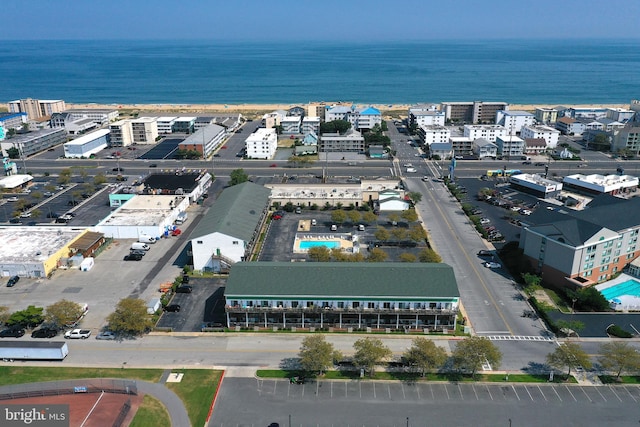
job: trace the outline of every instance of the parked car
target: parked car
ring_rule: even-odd
[[[192,287],[192,286],[187,285],[183,285],[178,287],[177,286],[176,293],[191,293],[193,288]]]
[[[58,335],[58,330],[57,330],[53,328],[43,327],[44,328],[37,329],[32,332],[31,337],[34,338],[52,338]]]
[[[171,304],[166,306],[162,309],[166,312],[179,312],[180,310],[180,305],[176,304]]]
[[[91,334],[91,330],[87,329],[74,329],[69,331],[65,332],[64,337],[66,339],[85,339],[89,338]]]
[[[130,254],[125,256],[124,259],[126,261],[141,261],[143,256],[143,255],[135,253],[136,254],[131,254],[130,252]]]
[[[20,218],[28,218],[32,216],[32,213],[30,212],[24,212],[20,214]]]
[[[489,250],[480,250],[477,254],[478,256],[483,257],[493,257],[493,252]]]
[[[9,223],[16,224],[20,224],[21,222],[19,218],[11,218],[9,221]]]
[[[18,197],[12,196],[14,197],[10,197],[5,200],[8,202],[16,202],[20,199]]]
[[[25,335],[25,330],[21,328],[9,328],[1,331],[0,332],[0,338],[19,338]]]
[[[484,265],[487,268],[496,269],[501,268],[501,264],[500,264],[496,262],[485,262]]]
[[[116,167],[111,170],[114,172],[124,172],[124,169],[120,167]]]
[[[171,236],[178,236],[182,233],[181,229],[177,228],[171,231]]]
[[[143,257],[146,253],[146,251],[138,249],[131,249],[130,251],[130,255],[139,255]]]
[[[20,279],[20,277],[16,275],[14,276],[12,276],[8,281],[6,286],[8,287],[12,287],[15,286]]]
[[[116,339],[116,335],[114,332],[108,331],[104,331],[97,334],[96,337],[97,340],[114,340]]]
[[[534,166],[545,166],[545,163],[543,162],[538,162],[534,163]]]
[[[148,166],[151,168],[156,168],[157,166],[157,164],[156,163],[152,163]]]
[[[184,284],[188,284],[190,280],[189,276],[185,274],[186,275],[183,275],[182,279],[182,283]]]
[[[488,224],[492,221],[490,219],[486,218],[481,218],[480,221],[481,224]]]

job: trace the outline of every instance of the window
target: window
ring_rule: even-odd
[[[608,270],[609,266],[608,265],[604,265],[600,267],[600,272],[603,272]]]
[[[341,301],[337,303],[337,307],[341,309],[345,308],[344,307],[344,303],[345,302]]]
[[[391,304],[390,302],[387,302],[383,303],[383,308],[385,309],[389,309],[391,308]]]
[[[592,275],[592,270],[588,270],[590,271],[586,271],[583,276],[586,277],[588,277]]]
[[[270,306],[269,301],[265,300],[264,299],[261,303],[261,306],[264,307],[268,307]]]
[[[375,308],[375,303],[371,302],[369,302],[368,304],[367,302],[367,307],[370,309],[375,309],[376,307]]]
[[[585,263],[583,269],[586,270],[592,268],[593,268],[594,263],[592,262],[587,262],[589,263]]]
[[[203,244],[203,241],[199,240],[195,242],[198,244]]]
[[[238,300],[232,300],[230,304],[232,306],[238,306],[239,304]]]
[[[609,241],[604,244],[604,248],[609,248],[613,246],[613,241]]]
[[[291,303],[291,307],[293,308],[297,308],[299,306],[299,302],[297,301],[292,301]]]
[[[314,305],[313,301],[307,301],[306,303],[306,307],[309,308],[313,307]]]
[[[233,245],[237,245],[240,243],[237,241],[233,241],[232,243]]]
[[[360,302],[353,302],[352,307],[355,308],[359,308],[360,306]]]
[[[282,307],[284,306],[284,302],[282,301],[277,301],[277,305],[278,307]]]
[[[591,246],[587,247],[587,248],[586,252],[588,253],[592,253],[596,251],[597,246],[595,245]]]
[[[602,258],[601,264],[608,264],[610,261],[611,257],[604,257],[606,258]]]

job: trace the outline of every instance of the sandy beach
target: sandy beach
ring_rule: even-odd
[[[253,115],[278,110],[286,110],[295,106],[307,107],[308,104],[206,104],[103,104],[87,103],[83,104],[67,103],[67,108],[90,109],[116,109],[128,112],[169,113],[240,113],[244,115]],[[379,109],[383,114],[392,112],[396,114],[400,112],[406,112],[412,104],[370,104],[374,107]],[[564,104],[576,108],[629,108],[629,104],[582,104],[578,105]],[[548,108],[560,105],[509,104],[509,110],[517,110],[534,112],[536,108],[544,107]],[[349,105],[353,103],[337,102],[327,102],[323,103],[314,103],[311,105]],[[357,105],[364,106],[368,104]]]

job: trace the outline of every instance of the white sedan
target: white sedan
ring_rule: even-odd
[[[487,268],[496,269],[501,268],[501,264],[500,264],[496,262],[485,262],[484,265]]]
[[[108,331],[103,331],[96,335],[96,339],[99,340],[115,340],[116,338],[116,336],[114,332]]]

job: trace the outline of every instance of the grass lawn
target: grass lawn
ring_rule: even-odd
[[[174,370],[173,373],[184,373],[181,383],[167,383],[166,386],[180,397],[184,403],[190,419],[192,426],[200,426],[204,425],[216,390],[222,374],[222,371],[191,369],[184,370]]]
[[[419,374],[407,372],[394,372],[380,371],[375,373],[373,377],[366,375],[362,380],[385,380],[408,381],[419,381],[474,382],[494,382],[498,383],[502,382],[517,383],[548,383],[548,375],[509,374],[507,382],[504,374],[486,374],[478,373],[475,379],[469,375],[465,375],[453,373],[429,373],[422,377]],[[359,371],[353,370],[332,370],[326,372],[321,379],[348,380],[360,379]],[[271,370],[257,370],[257,376],[264,378],[290,378],[296,376],[304,376],[304,373],[297,371]],[[552,382],[557,383],[567,382],[567,375],[556,375]],[[577,382],[574,377],[569,377],[568,382],[575,383]]]
[[[599,377],[603,384],[640,384],[640,376],[621,376],[617,379],[615,376],[607,375],[600,375]]]
[[[92,368],[58,367],[53,368],[47,367],[25,367],[3,366],[0,369],[0,385],[10,385],[26,383],[86,378],[117,378],[142,380],[152,382],[159,382],[163,371],[158,369],[133,369],[111,368]]]
[[[129,427],[171,427],[171,422],[170,417],[166,408],[160,401],[150,395],[145,395],[142,403],[132,421]]]

